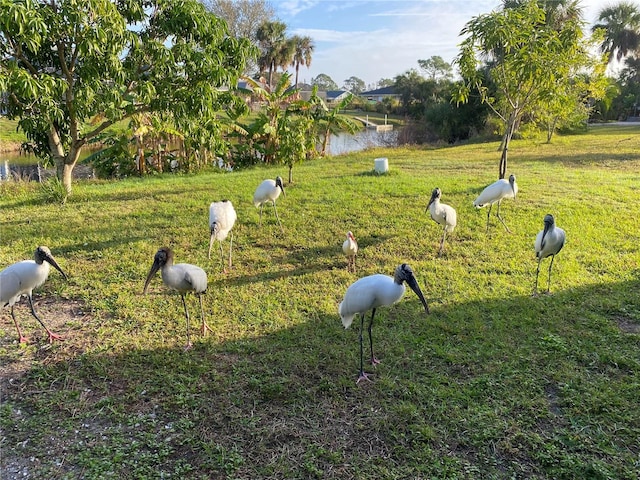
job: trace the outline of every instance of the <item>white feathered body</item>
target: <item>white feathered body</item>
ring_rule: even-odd
[[[32,295],[32,290],[40,286],[47,280],[51,266],[46,261],[39,264],[32,260],[25,260],[10,265],[0,272],[0,306],[11,306],[18,302],[22,295]]]
[[[229,233],[233,227],[237,219],[237,215],[231,201],[225,199],[224,201],[214,202],[210,204],[209,211],[209,225],[211,230],[215,222],[217,226],[215,231],[214,238],[216,240],[222,241],[226,239]]]
[[[444,226],[447,232],[453,232],[457,224],[457,214],[454,208],[446,204],[441,203],[437,197],[429,206],[430,215],[433,220],[439,224]]]
[[[349,286],[341,303],[339,304],[338,311],[341,317],[343,326],[349,328],[355,315],[359,313],[363,314],[367,311],[377,307],[391,305],[398,302],[404,295],[406,288],[404,283],[399,284],[395,282],[393,277],[381,274],[374,274],[360,279]]]
[[[556,255],[562,248],[565,242],[566,235],[564,230],[552,224],[545,235],[542,229],[537,235],[534,244],[537,259],[540,260],[552,255]]]
[[[358,250],[358,246],[356,241],[353,235],[347,235],[346,239],[343,243],[342,248],[345,255],[349,258],[355,257]]]
[[[161,276],[164,284],[168,287],[184,294],[189,292],[200,293],[204,292],[207,288],[207,276],[205,271],[199,267],[191,264],[180,263],[173,265],[165,265],[161,270]]]
[[[477,208],[481,208],[487,205],[491,205],[505,198],[515,198],[518,192],[518,187],[514,177],[513,185],[513,189],[509,179],[500,179],[485,188],[472,204]]]
[[[264,204],[270,202],[275,203],[276,199],[280,196],[281,190],[279,186],[277,186],[276,181],[272,179],[267,179],[262,182],[257,188],[254,193],[253,202],[255,207],[259,207]]]

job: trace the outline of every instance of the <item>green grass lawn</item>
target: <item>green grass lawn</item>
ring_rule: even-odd
[[[24,300],[14,311],[31,343],[21,348],[7,308],[0,318],[2,478],[21,478],[24,470],[34,478],[404,479],[638,479],[640,471],[640,129],[604,127],[579,136],[555,137],[552,143],[513,141],[508,172],[516,175],[520,191],[516,200],[504,200],[501,212],[513,233],[509,235],[492,214],[490,232],[485,232],[486,210],[474,210],[472,200],[498,176],[497,143],[438,148],[404,148],[362,152],[295,166],[293,183],[277,203],[285,234],[280,233],[271,208],[266,208],[261,229],[251,195],[261,180],[286,175],[286,168],[78,183],[65,206],[45,203],[38,185],[5,183],[0,186],[0,266],[29,257],[38,244],[48,245],[69,278],[68,282],[53,269],[46,284],[35,292],[36,307],[47,324],[67,338],[50,346]],[[336,310],[346,289],[356,278],[375,273],[390,274],[402,261],[412,266],[432,311],[428,316],[411,290],[396,306],[378,309],[373,332],[378,364],[372,382],[355,384],[359,363],[358,320],[345,331]],[[147,295],[140,294],[156,250],[164,245],[173,247],[177,261],[198,264],[210,275],[204,310],[214,333],[200,337],[198,300],[188,297],[194,348],[185,352],[185,321],[179,296],[166,290],[157,274]],[[533,242],[547,212],[567,234],[567,243],[554,262],[551,295],[531,296],[536,270]],[[208,261],[208,204],[221,199],[231,199],[238,214],[234,240],[234,267],[222,274],[217,244]],[[435,186],[442,188],[442,201],[458,209],[458,227],[447,239],[444,256],[436,257],[441,231],[424,210]],[[356,274],[348,273],[340,245],[350,229],[360,245]],[[389,174],[372,174],[374,157],[389,158]],[[546,287],[548,259],[542,264],[541,285]]]
[[[22,142],[26,141],[26,137],[23,132],[17,130],[17,121],[12,121],[0,116],[0,148],[6,148],[11,147],[12,150],[16,144],[18,147]]]

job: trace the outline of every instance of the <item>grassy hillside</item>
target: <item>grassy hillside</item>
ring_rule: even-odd
[[[486,210],[475,211],[471,203],[484,186],[496,179],[499,157],[495,143],[434,149],[376,150],[295,166],[294,180],[277,206],[285,231],[282,235],[270,208],[266,208],[261,229],[251,197],[260,180],[286,174],[283,168],[79,183],[65,206],[45,204],[38,185],[1,184],[1,266],[29,257],[38,243],[48,245],[69,277],[67,282],[53,269],[47,283],[35,293],[36,307],[47,324],[67,338],[50,346],[24,301],[14,310],[31,344],[20,347],[8,309],[0,316],[0,360],[2,371],[2,478],[108,478],[347,478],[370,479],[421,478],[494,478],[637,479],[640,474],[640,226],[640,131],[607,127],[587,135],[554,139],[553,144],[513,141],[508,172],[517,175],[519,198],[504,201],[501,212],[513,233],[509,235],[492,215],[489,233],[485,232]],[[402,261],[411,264],[432,311],[427,316],[411,291],[395,306],[378,310],[372,333],[380,365],[372,370],[374,382],[357,384],[359,321],[344,331],[336,308],[349,284],[365,274],[391,273]],[[200,337],[198,300],[189,298],[194,349],[184,352],[185,322],[179,295],[166,291],[158,274],[146,295],[140,294],[156,250],[165,244],[175,249],[176,261],[198,264],[210,275],[204,310],[214,333]],[[555,260],[550,295],[531,297],[536,267],[532,243],[548,212],[567,233],[567,244]],[[234,268],[222,274],[217,247],[208,261],[207,204],[224,198],[232,200],[238,214],[234,242]],[[458,209],[458,225],[439,259],[436,254],[442,230],[424,212],[432,188],[442,188],[442,201]],[[347,230],[353,231],[360,245],[356,275],[347,272],[340,246]],[[390,174],[372,175],[374,157],[389,157]],[[541,285],[546,285],[547,260],[542,264]]]

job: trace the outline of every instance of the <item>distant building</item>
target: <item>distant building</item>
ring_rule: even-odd
[[[400,101],[401,95],[395,92],[395,86],[389,86],[385,87],[360,93],[359,96],[370,102],[382,102],[386,98]]]
[[[350,95],[350,92],[343,90],[334,90],[330,91],[326,91],[326,100],[328,104],[334,104],[339,102]]]

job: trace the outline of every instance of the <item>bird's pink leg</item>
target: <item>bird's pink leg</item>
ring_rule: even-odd
[[[55,339],[60,340],[64,340],[64,337],[61,336],[52,332],[43,322],[38,316],[35,311],[32,300],[31,296],[28,296],[30,306],[32,315],[34,316],[43,327],[46,331],[48,335],[50,344],[53,343],[54,338]]]
[[[212,330],[208,325],[205,320],[204,314],[204,310],[202,296],[201,294],[198,294],[199,299],[201,308],[202,324],[201,331],[202,329],[202,335],[205,336],[207,331],[212,331]]]
[[[364,380],[367,381],[372,381],[368,374],[363,371],[361,371],[356,381],[356,384],[358,384],[362,381]]]
[[[12,304],[11,309],[11,315],[12,317],[18,333],[19,335],[19,343],[28,343],[28,338],[24,337],[20,329],[14,314],[14,307]]]
[[[49,336],[49,343],[53,343],[53,341],[54,339],[62,341],[66,340],[65,339],[64,337],[56,334],[52,332],[48,329],[45,328]]]

